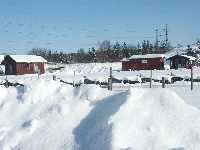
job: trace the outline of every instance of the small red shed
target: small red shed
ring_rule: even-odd
[[[144,55],[134,55],[129,58],[122,59],[122,69],[123,71],[132,70],[150,70],[157,69],[159,70],[164,69],[164,54],[148,54]]]
[[[6,55],[4,58],[4,59],[1,64],[4,65],[5,65],[5,74],[8,75],[17,75],[32,74],[37,73],[44,74],[45,72],[45,65],[47,62],[43,57],[34,55]]]

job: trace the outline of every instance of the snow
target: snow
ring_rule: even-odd
[[[120,61],[124,62],[129,61],[129,58],[124,58]]]
[[[47,62],[43,57],[34,55],[9,55],[11,58],[17,62],[25,62],[29,63],[34,62],[42,62],[46,63]]]
[[[188,58],[190,60],[195,61],[196,59],[196,58],[192,56],[185,55],[175,54],[186,58]],[[173,57],[175,55],[171,56],[169,57],[169,56],[165,59],[170,59],[168,58]]]
[[[4,59],[4,55],[0,55],[0,65],[1,63]]]
[[[0,74],[5,71],[5,67],[2,65],[1,64],[1,63],[4,59],[4,55],[0,55]]]
[[[191,56],[184,55],[180,55],[182,56],[189,59],[190,60],[194,60],[192,61],[196,60],[196,58]]]
[[[128,59],[136,59],[145,58],[143,59],[150,58],[161,58],[165,57],[164,54],[148,54],[144,55],[133,55]]]
[[[121,107],[117,113],[111,118],[110,125],[111,123],[113,128],[112,135],[113,139],[112,144],[112,149],[116,150],[129,148],[141,150],[151,149],[152,150],[170,150],[179,148],[196,150],[200,148],[200,141],[199,137],[200,133],[199,127],[200,117],[199,118],[200,113],[199,110],[186,104],[177,94],[171,91],[165,90],[151,90],[131,89],[131,90],[126,102]]]
[[[186,46],[182,46],[180,47],[176,47],[169,51],[170,52],[165,53],[165,58],[167,59],[173,56],[178,55],[183,55],[187,53],[188,47]],[[200,52],[200,45],[198,44],[191,44],[190,47],[193,52]]]
[[[121,68],[121,63],[93,63],[89,64],[80,64],[66,65],[64,69],[53,73],[47,73],[38,77],[37,75],[7,76],[8,81],[24,83],[25,87],[12,87],[6,88],[0,85],[0,149],[5,150],[42,150],[46,149],[51,150],[132,150],[200,150],[200,96],[198,83],[194,83],[194,90],[190,92],[190,83],[183,81],[177,82],[173,84],[167,85],[165,89],[161,89],[161,84],[152,82],[155,87],[149,90],[149,83],[143,85],[140,83],[133,85],[118,83],[121,86],[128,87],[116,91],[114,86],[112,92],[97,85],[82,85],[76,88],[70,85],[59,82],[59,78],[55,81],[52,80],[52,75],[56,75],[57,77],[66,81],[80,81],[85,76],[91,79],[102,80],[107,80],[109,73],[109,68],[113,67],[113,77],[124,80],[132,80],[141,82],[141,77],[150,77],[150,71],[119,71]],[[164,76],[168,81],[173,76],[190,77],[190,70],[184,69],[179,70],[153,70],[153,79],[160,79]],[[199,77],[200,68],[194,68],[194,78]],[[5,77],[1,76],[0,79],[2,82]]]

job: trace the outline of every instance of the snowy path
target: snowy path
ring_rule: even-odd
[[[102,149],[106,150],[110,149],[111,145],[110,145],[112,134],[112,125],[108,124],[110,117],[116,113],[120,108],[120,106],[126,102],[127,92],[123,92],[106,98],[101,100],[102,101],[97,102],[92,110],[89,114],[89,115],[84,118],[78,127],[74,129],[73,133],[75,134],[75,139],[81,150],[91,150],[93,149],[98,150],[102,150]]]

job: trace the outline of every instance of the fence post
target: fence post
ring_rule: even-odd
[[[53,80],[56,81],[56,75],[53,75]]]
[[[162,88],[165,88],[165,79],[166,78],[162,77]]]
[[[7,78],[6,77],[5,87],[8,88],[9,86]]]
[[[37,73],[38,77],[39,80],[40,77],[40,68]]]
[[[152,88],[152,71],[151,69],[150,78],[150,88]]]
[[[108,79],[108,90],[111,90],[112,92],[112,67],[110,67],[110,75]]]
[[[191,65],[191,90],[193,90],[193,67]]]
[[[75,79],[75,74],[76,76],[75,71],[74,69],[74,74],[73,83],[73,87],[75,87],[75,80],[74,82]]]

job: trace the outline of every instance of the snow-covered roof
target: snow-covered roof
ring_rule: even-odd
[[[128,58],[124,58],[120,61],[126,62],[124,61],[129,61],[129,59]]]
[[[195,61],[197,59],[195,57],[186,55],[175,54],[171,56],[166,58],[167,59],[168,59],[177,55],[180,56],[187,58],[190,60]]]
[[[192,61],[196,60],[196,58],[191,56],[185,55],[180,55],[182,56],[189,59],[190,60],[194,60]]]
[[[147,58],[160,58],[161,56],[161,58],[165,57],[164,54],[148,54],[144,55],[133,55],[128,59],[134,59]]]
[[[9,55],[14,61],[19,62],[25,62],[29,63],[34,62],[44,62],[44,63],[48,61],[43,58],[44,57],[33,55]]]
[[[170,52],[165,53],[165,58],[167,59],[176,55],[185,55],[186,54],[188,50],[188,46],[183,46],[179,47],[176,47],[169,51]],[[198,44],[191,44],[190,47],[192,52],[195,52],[200,51],[200,45]]]
[[[0,64],[4,59],[4,55],[0,55]]]

